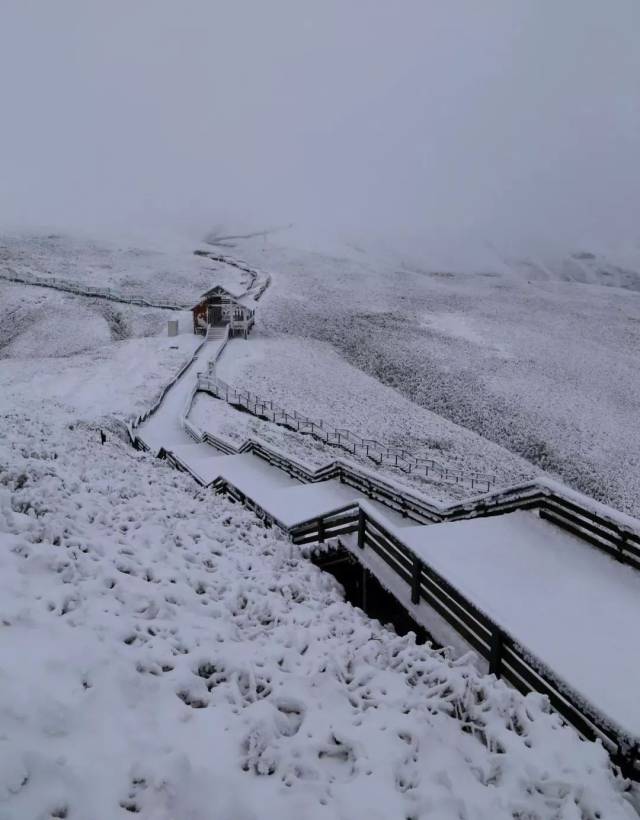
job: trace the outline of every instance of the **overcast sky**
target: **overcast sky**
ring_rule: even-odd
[[[175,226],[198,230],[212,223],[275,224],[291,221],[324,229],[366,230],[388,236],[411,233],[463,241],[468,238],[523,242],[639,239],[640,207],[640,0],[54,0],[0,0],[0,224],[78,226],[96,233],[120,226]]]

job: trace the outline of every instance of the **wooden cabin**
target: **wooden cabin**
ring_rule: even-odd
[[[203,294],[199,302],[192,309],[194,333],[205,335],[210,327],[220,327],[229,325],[229,336],[247,336],[254,324],[255,318],[255,310],[244,303],[241,298],[235,296],[220,286],[215,287]]]

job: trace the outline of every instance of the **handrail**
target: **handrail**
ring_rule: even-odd
[[[396,467],[406,473],[424,473],[425,477],[429,477],[431,473],[441,481],[469,486],[473,489],[479,488],[488,491],[497,485],[497,477],[488,473],[476,472],[465,473],[459,469],[446,467],[423,455],[411,453],[404,448],[383,444],[374,439],[364,439],[346,428],[337,428],[302,415],[296,411],[289,411],[279,407],[270,400],[265,400],[247,390],[240,390],[231,386],[211,373],[214,366],[210,365],[210,375],[198,374],[198,388],[233,405],[241,406],[254,415],[266,418],[272,422],[311,436],[325,443],[337,446],[355,455],[358,447],[366,449],[363,454],[378,464]],[[301,430],[301,425],[308,429]],[[349,440],[354,443],[349,446]]]
[[[522,692],[535,691],[545,693],[556,710],[586,737],[601,739],[625,775],[640,781],[640,740],[615,724],[575,692],[565,682],[470,601],[389,529],[365,501],[355,501],[288,527],[221,475],[210,484],[217,492],[225,492],[256,512],[267,524],[275,523],[298,544],[320,543],[356,532],[358,549],[370,548],[410,586],[412,605],[418,605],[424,600],[462,635],[489,663],[490,672],[505,679]],[[250,438],[236,447],[189,422],[188,416],[194,396],[200,390],[241,397],[241,393],[218,379],[199,374],[179,420],[194,440],[207,442],[228,453],[251,452],[303,481],[316,482],[336,478],[406,516],[421,522],[441,522],[496,515],[524,509],[537,509],[541,516],[640,571],[640,522],[551,482],[539,479],[496,491],[487,481],[487,494],[445,506],[434,503],[339,459],[314,471],[261,442]],[[386,448],[375,440],[362,439],[346,429],[324,428],[325,437],[353,436],[364,446],[378,448],[381,457],[416,458],[402,448]],[[298,430],[301,424],[321,428],[324,423],[282,410],[254,395],[253,409],[270,407],[274,419],[279,414],[296,420]],[[159,454],[179,469],[189,472],[202,485],[206,484],[191,467],[164,447]],[[144,446],[129,424],[128,429],[134,444]],[[436,465],[448,476],[461,474]],[[247,403],[253,395],[245,391]]]
[[[265,524],[277,524],[297,545],[308,545],[337,539],[356,532],[358,551],[370,548],[409,586],[412,606],[418,606],[423,600],[447,621],[478,653],[489,661],[489,671],[505,680],[523,693],[534,691],[546,695],[554,708],[586,738],[601,740],[615,763],[627,777],[640,781],[640,739],[630,734],[589,703],[560,677],[496,622],[479,609],[454,586],[402,541],[401,535],[390,532],[386,524],[365,501],[360,501],[334,508],[314,518],[307,519],[288,527],[225,478],[219,477],[211,484],[216,491],[225,493],[254,511]],[[575,507],[571,499],[562,499],[543,485],[530,485],[521,489],[524,493],[520,504],[512,501],[512,509],[531,506],[532,500],[544,510],[545,497]],[[466,510],[473,515],[491,515],[491,502],[502,503],[504,513],[504,497],[506,493],[475,499],[475,508],[469,503]],[[170,452],[160,453],[179,469],[190,472],[202,485],[202,481],[193,471]],[[626,531],[635,539],[638,564],[640,568],[640,531]],[[454,520],[441,508],[439,520]],[[538,497],[527,496],[526,491],[535,491]],[[592,512],[581,507],[583,515]],[[454,517],[461,513],[453,507]]]
[[[474,605],[470,600],[404,543],[400,536],[390,532],[386,524],[365,501],[355,505],[357,511],[353,519],[336,519],[337,514],[353,507],[335,510],[289,528],[288,533],[295,544],[323,543],[328,538],[357,531],[357,552],[370,547],[409,587],[412,606],[419,606],[423,600],[439,614],[488,662],[490,672],[504,679],[524,694],[533,691],[545,694],[555,709],[585,737],[592,740],[600,739],[625,776],[640,780],[640,738],[632,735],[603,714],[497,623]]]
[[[492,488],[489,492],[447,505],[438,504],[410,491],[406,488],[352,463],[337,459],[314,470],[273,447],[251,437],[236,446],[207,431],[200,431],[185,418],[190,428],[189,433],[196,441],[203,441],[229,454],[251,453],[306,483],[316,483],[337,479],[406,517],[421,523],[434,523],[500,515],[518,510],[538,510],[542,517],[561,527],[634,569],[640,570],[640,522],[551,481],[540,479],[502,488]],[[201,387],[195,386],[194,395]]]

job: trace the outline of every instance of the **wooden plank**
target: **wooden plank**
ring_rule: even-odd
[[[488,657],[489,649],[488,638],[485,644],[480,633],[470,629],[464,621],[457,617],[456,613],[447,606],[443,600],[422,584],[420,592],[422,599],[436,612],[460,634],[462,638],[484,657]]]
[[[357,521],[350,521],[352,522],[347,522],[337,525],[333,525],[325,529],[325,533],[326,537],[334,537],[339,534],[344,535],[358,531],[358,525]]]
[[[603,526],[607,527],[614,532],[618,531],[619,526],[616,522],[601,515],[596,512],[585,507],[573,501],[562,496],[551,493],[546,496],[547,500],[566,508],[577,514],[598,522]]]
[[[542,505],[542,509],[550,509],[559,513],[564,517],[577,523],[582,527],[606,539],[616,542],[620,540],[620,535],[619,528],[615,527],[603,519],[599,519],[590,515],[585,512],[574,512],[574,505],[566,505],[561,503],[552,497],[548,497]]]
[[[540,517],[553,523],[585,541],[602,550],[614,558],[619,559],[621,554],[611,542],[603,540],[599,537],[590,533],[558,513],[554,511],[546,509],[540,509]]]
[[[408,572],[412,572],[413,562],[413,554],[399,551],[393,543],[368,527],[369,521],[367,521],[366,534],[366,538],[374,541],[381,549],[385,550]]]
[[[351,513],[331,518],[321,518],[326,531],[332,528],[346,524],[356,524],[358,519],[357,511],[355,514]],[[291,534],[299,535],[308,532],[317,530],[317,525],[318,519],[298,525],[294,525],[290,530]]]
[[[533,691],[546,695],[554,709],[558,712],[581,733],[588,739],[599,737],[605,741],[609,747],[618,745],[619,741],[616,732],[606,727],[607,722],[605,718],[598,719],[593,715],[588,714],[575,702],[567,691],[562,691],[550,680],[545,677],[541,672],[526,661],[514,647],[505,645],[503,649],[502,667],[504,678],[522,692]]]
[[[377,554],[408,584],[411,580],[411,573],[396,562],[392,555],[371,538],[369,533],[365,533],[365,545],[370,547]]]
[[[457,595],[453,595],[442,586],[436,583],[428,574],[428,568],[424,567],[421,582],[421,595],[426,598],[426,594],[437,600],[455,616],[456,622],[464,624],[466,628],[484,642],[483,656],[489,660],[491,636],[494,626],[491,622],[484,618],[478,618],[475,609],[464,599]]]
[[[409,547],[400,541],[400,539],[388,531],[385,526],[379,523],[374,519],[367,515],[367,527],[372,529],[389,542],[400,552],[409,563],[411,563],[414,554]]]

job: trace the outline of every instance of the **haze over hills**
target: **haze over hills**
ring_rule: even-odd
[[[3,0],[0,12],[0,556],[0,820],[383,820],[632,820],[640,815],[640,637],[640,459],[640,169],[640,4],[635,0],[374,1],[154,0]]]

